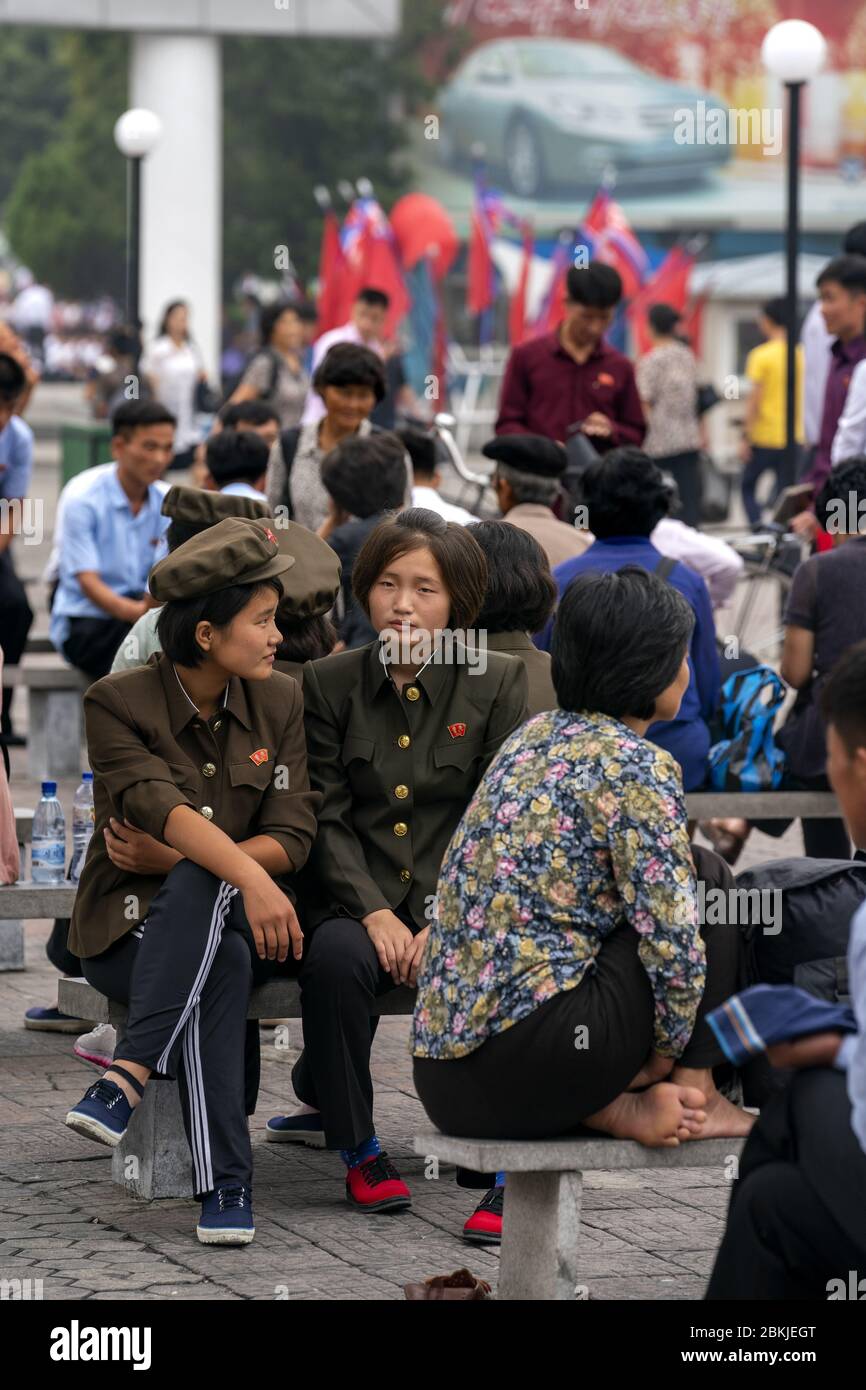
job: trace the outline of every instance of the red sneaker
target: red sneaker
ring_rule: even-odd
[[[504,1193],[504,1186],[495,1186],[486,1193],[473,1214],[464,1225],[463,1236],[465,1240],[478,1244],[500,1244],[502,1237],[502,1224]]]
[[[411,1195],[407,1186],[402,1182],[396,1169],[386,1153],[382,1152],[347,1170],[346,1183],[346,1198],[356,1207],[365,1211],[376,1212],[408,1208],[411,1204]]]

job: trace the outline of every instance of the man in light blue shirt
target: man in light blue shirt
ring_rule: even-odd
[[[216,490],[231,495],[243,496],[267,504],[264,484],[270,453],[268,445],[257,431],[245,428],[233,429],[225,428],[209,438],[206,448],[207,475],[204,485],[210,490]]]
[[[15,571],[11,548],[14,537],[22,531],[23,505],[30,491],[33,461],[33,435],[31,429],[14,411],[26,388],[26,376],[20,364],[8,354],[0,354],[0,643],[5,665],[17,666],[22,656],[33,617],[23,586]],[[0,714],[0,741],[9,744],[24,742],[13,734],[10,715],[13,688],[4,686]]]
[[[71,500],[66,507],[59,564],[59,581],[52,608],[50,628],[51,641],[67,660],[95,681],[109,672],[116,649],[134,622],[153,605],[146,588],[149,571],[165,552],[164,536],[170,521],[160,513],[164,493],[157,485],[173,458],[175,419],[165,406],[153,401],[129,401],[118,407],[113,417],[112,452],[116,466],[97,475],[87,491]]]
[[[797,1070],[786,1089],[774,1095],[751,1132],[741,1158],[724,1236],[707,1293],[707,1299],[866,1299],[866,903],[853,918],[848,951],[849,990],[858,1025],[857,1034],[822,1033],[767,1048],[772,1064]],[[860,850],[866,849],[866,641],[850,648],[832,671],[822,698],[828,749],[827,772],[853,839]]]

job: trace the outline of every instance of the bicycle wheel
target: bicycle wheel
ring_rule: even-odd
[[[774,567],[768,567],[762,563],[746,561],[743,572],[728,604],[716,613],[716,631],[723,643],[734,641],[737,645],[732,654],[750,653],[766,664],[777,667],[780,659],[784,634],[784,614],[791,583],[791,576]]]

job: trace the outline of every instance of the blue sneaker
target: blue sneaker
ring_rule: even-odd
[[[86,1031],[87,1021],[65,1014],[55,1006],[48,1007],[34,1006],[26,1011],[24,1017],[24,1027],[29,1030],[67,1033],[72,1033]]]
[[[310,1147],[325,1148],[325,1142],[322,1118],[317,1112],[297,1115],[275,1116],[267,1122],[265,1137],[268,1142],[291,1142],[302,1143]]]
[[[120,1142],[126,1133],[133,1109],[121,1088],[112,1081],[102,1077],[86,1091],[82,1100],[67,1114],[65,1124],[77,1132],[113,1148]]]
[[[251,1189],[241,1184],[226,1184],[203,1196],[201,1204],[201,1217],[196,1229],[198,1241],[203,1244],[242,1245],[250,1243],[254,1239],[255,1231],[251,1200],[252,1196]]]

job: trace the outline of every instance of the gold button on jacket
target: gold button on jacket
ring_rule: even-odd
[[[417,702],[420,698],[420,691],[416,686],[412,685],[405,688],[405,693],[406,699],[412,702]]]
[[[481,778],[503,741],[526,717],[527,677],[522,663],[514,657],[488,652],[486,671],[472,671],[467,664],[428,664],[399,695],[380,659],[378,641],[306,664],[304,671],[304,706],[311,785],[323,794],[318,833],[303,885],[308,926],[336,914],[363,917],[371,912],[404,904],[417,924],[424,925],[425,898],[434,893],[445,849]],[[394,796],[403,800],[406,793],[412,797],[412,822],[393,822]]]
[[[288,860],[286,875],[303,867],[315,835],[319,794],[309,788],[301,693],[296,682],[275,672],[263,681],[230,680],[219,735],[196,714],[165,655],[158,652],[145,665],[111,675],[93,684],[83,697],[88,750],[94,777],[94,829],[75,901],[70,929],[70,949],[83,959],[99,955],[144,919],[165,875],[132,873],[116,868],[108,858],[103,831],[111,818],[128,821],[161,841],[167,816],[178,806],[187,806],[210,820],[237,843],[256,835],[268,835],[284,849]],[[253,762],[250,755],[264,749],[269,754],[265,762]]]
[[[208,778],[212,778],[215,774],[217,770],[216,766],[213,762],[208,762],[203,765],[202,770],[203,775]]]

